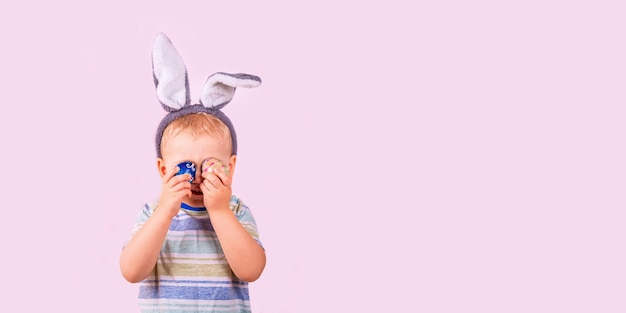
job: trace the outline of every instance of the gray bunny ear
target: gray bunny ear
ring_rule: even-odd
[[[261,83],[261,79],[256,76],[242,73],[234,74],[220,72],[216,72],[208,77],[203,86],[200,99],[200,103],[204,106],[220,109],[231,101],[234,95],[235,89],[238,87],[243,87],[250,88],[259,86]]]
[[[166,111],[176,111],[190,103],[189,86],[186,68],[181,56],[174,47],[169,39],[163,33],[159,33],[154,41],[152,55],[152,63],[154,80],[156,87],[157,96]]]

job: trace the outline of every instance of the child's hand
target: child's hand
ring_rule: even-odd
[[[183,197],[191,197],[191,183],[188,181],[192,178],[190,174],[175,175],[179,170],[178,165],[166,172],[164,176],[162,177],[163,185],[159,202],[157,206],[157,209],[166,211],[170,217],[174,217],[179,211]]]
[[[205,206],[208,211],[224,208],[228,209],[229,207],[232,191],[231,187],[232,181],[231,177],[229,175],[229,169],[222,162],[215,160],[208,160],[202,163],[202,174],[203,180],[200,185],[203,195],[203,201]]]

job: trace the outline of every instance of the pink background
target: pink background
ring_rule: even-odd
[[[203,79],[214,71],[243,72],[259,75],[265,83],[257,89],[239,89],[225,112],[235,121],[241,147],[234,191],[252,207],[269,260],[262,278],[250,285],[254,312],[626,312],[624,250],[626,59],[624,5],[617,1],[458,1],[362,3],[265,1],[256,3],[192,1],[179,4],[172,1],[16,1],[0,5],[1,163],[4,167],[2,190],[2,303],[13,311],[136,312],[137,286],[122,280],[117,263],[120,250],[143,203],[158,196],[160,185],[154,158],[153,135],[164,112],[158,104],[151,75],[150,50],[156,32],[166,32],[181,53],[188,68],[193,100],[197,100]]]

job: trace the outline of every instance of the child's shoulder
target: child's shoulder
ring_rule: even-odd
[[[231,194],[230,205],[230,209],[236,214],[238,214],[240,210],[241,205],[243,205],[243,202],[237,195],[233,194],[232,196]]]
[[[155,209],[157,207],[158,201],[159,200],[155,199],[151,201],[146,203],[144,206],[144,210],[150,213],[152,213]]]
[[[244,212],[244,211],[249,210],[247,206],[241,198],[234,194],[231,197],[230,203],[230,207],[233,212],[237,215]]]

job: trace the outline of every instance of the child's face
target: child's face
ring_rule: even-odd
[[[195,136],[185,133],[179,133],[174,137],[169,139],[166,145],[162,147],[162,158],[157,160],[160,176],[165,175],[166,171],[173,168],[178,164],[185,161],[189,161],[195,163],[197,168],[196,175],[191,187],[192,193],[192,197],[187,197],[182,201],[187,204],[196,207],[203,207],[203,197],[199,185],[202,181],[200,166],[204,160],[211,158],[218,159],[229,167],[230,172],[232,177],[236,160],[236,156],[231,156],[230,142],[228,138],[219,138],[208,136]]]

